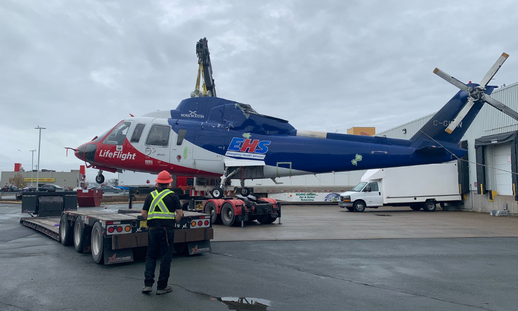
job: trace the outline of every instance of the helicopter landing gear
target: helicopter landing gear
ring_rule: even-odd
[[[224,173],[221,178],[221,182],[219,187],[213,188],[210,192],[213,198],[218,199],[222,198],[225,192],[225,188],[226,180],[239,171],[239,168],[236,168],[235,170],[228,174],[228,167],[226,167],[224,171]]]
[[[100,170],[99,170],[98,174],[95,179],[95,180],[98,184],[102,184],[104,182],[105,178],[103,174],[101,173],[104,171]]]

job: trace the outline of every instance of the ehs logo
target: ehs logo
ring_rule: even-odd
[[[256,140],[234,137],[229,145],[228,149],[226,153],[227,156],[240,157],[254,159],[264,159],[265,155],[268,151],[268,147],[271,143],[271,141],[264,141]]]

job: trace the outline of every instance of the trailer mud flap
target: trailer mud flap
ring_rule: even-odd
[[[134,262],[133,253],[133,249],[122,249],[112,250],[112,242],[111,244],[112,238],[105,238],[103,247],[104,249],[104,265],[118,264],[128,262]]]
[[[205,253],[210,253],[211,251],[210,240],[205,240],[203,241],[191,242],[187,243],[188,247],[188,251],[189,255],[193,255]]]

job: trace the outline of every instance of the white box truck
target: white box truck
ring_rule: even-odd
[[[445,209],[450,206],[456,206],[461,204],[462,200],[459,189],[457,161],[445,163],[369,170],[362,176],[361,181],[354,189],[340,194],[339,204],[340,208],[346,208],[350,211],[362,212],[367,208],[377,208],[381,206],[408,206],[414,210],[435,211],[437,202]]]

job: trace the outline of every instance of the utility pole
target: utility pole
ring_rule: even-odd
[[[41,129],[47,129],[39,126],[39,125],[34,129],[38,129],[39,131],[39,139],[38,152],[38,156],[37,173],[37,177],[36,188],[39,188],[39,180],[40,164],[40,160],[41,142]]]
[[[31,150],[29,150],[32,154],[31,170],[31,188],[33,185],[33,177],[34,163],[33,165],[34,161],[34,152],[37,150],[35,149]]]

